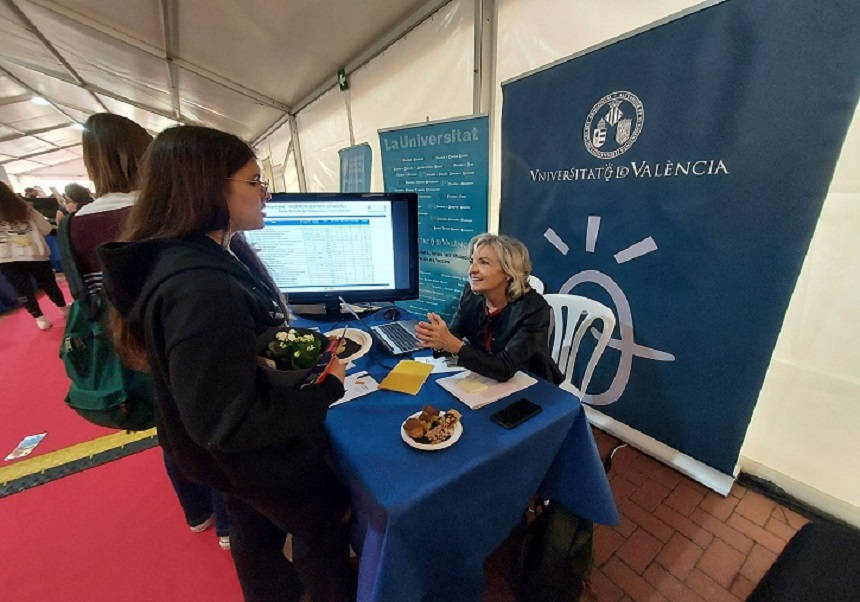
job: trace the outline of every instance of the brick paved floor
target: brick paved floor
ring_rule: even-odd
[[[807,519],[760,494],[736,484],[726,498],[630,447],[624,447],[614,454],[609,480],[623,520],[616,528],[596,524],[594,538],[595,562],[591,585],[593,591],[582,599],[615,602],[671,600],[680,602],[745,600],[792,536],[806,523]],[[487,602],[505,602],[515,598],[504,576],[504,560],[491,557],[487,564],[487,589],[484,598]],[[595,439],[603,458],[620,442],[595,428]]]

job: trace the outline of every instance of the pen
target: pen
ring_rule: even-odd
[[[337,354],[337,350],[343,340],[344,342],[348,325],[345,325],[340,337],[330,342],[328,346],[327,351],[331,353],[331,358],[319,376],[314,382],[316,383],[320,383],[325,379],[329,372],[334,361],[339,361]]]
[[[329,348],[331,352],[331,356],[328,362],[322,371],[319,376],[314,382],[318,384],[322,382],[326,378],[329,373],[334,362],[339,360],[336,353],[336,349],[339,342],[342,338],[332,342]]]

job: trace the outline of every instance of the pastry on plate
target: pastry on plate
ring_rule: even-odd
[[[424,436],[427,431],[427,425],[418,419],[411,416],[404,424],[404,429],[410,437],[416,440]]]
[[[451,409],[443,413],[431,405],[426,405],[417,417],[410,417],[403,425],[405,432],[414,440],[420,443],[438,444],[448,440],[452,435],[462,415],[457,410]]]

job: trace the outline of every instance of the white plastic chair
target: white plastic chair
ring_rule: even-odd
[[[615,315],[608,307],[596,301],[581,296],[565,294],[547,294],[543,296],[553,310],[553,329],[551,349],[551,356],[565,375],[560,387],[577,395],[581,400],[585,400],[586,391],[596,365],[608,343],[616,323]],[[588,362],[579,388],[573,383],[575,360],[584,334],[596,320],[603,320],[603,329]]]
[[[529,286],[533,289],[539,294],[543,294],[545,289],[544,284],[538,277],[532,274],[533,275],[529,275],[528,280]]]

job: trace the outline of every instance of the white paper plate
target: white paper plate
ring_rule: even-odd
[[[411,447],[422,450],[433,451],[447,448],[457,442],[463,433],[462,421],[458,421],[455,426],[452,435],[446,440],[440,443],[435,444],[421,443],[416,441],[409,436],[404,427],[406,420],[401,424],[401,436],[404,442]],[[417,418],[422,413],[419,411],[407,417],[407,421],[410,418]],[[447,412],[440,412],[443,415]]]
[[[354,328],[347,328],[345,334],[346,338],[351,339],[361,347],[351,355],[339,358],[341,360],[346,362],[355,360],[363,356],[370,350],[373,341],[371,335],[365,331]],[[325,336],[331,339],[338,339],[345,331],[341,328],[324,333]]]

